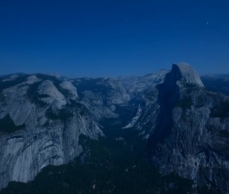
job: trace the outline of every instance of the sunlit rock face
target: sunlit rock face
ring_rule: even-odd
[[[84,90],[80,90],[78,91],[82,101],[85,106],[88,107],[94,116],[96,120],[99,120],[103,118],[114,118],[119,116],[115,111],[117,107],[124,106],[128,106],[128,104],[130,100],[130,96],[119,80],[111,78],[99,78],[95,79],[83,79],[79,81],[76,83],[76,87],[82,88],[83,85]]]
[[[22,81],[20,80],[5,88],[1,88],[0,115],[0,189],[6,187],[10,181],[14,181],[27,182],[33,180],[38,173],[45,167],[49,165],[59,165],[68,163],[82,152],[82,146],[77,142],[81,133],[91,138],[96,139],[103,134],[96,120],[85,105],[77,99],[78,97],[76,89],[71,83],[66,82],[54,81],[42,79],[33,75],[26,78]],[[58,90],[62,88],[66,92],[66,96]],[[61,84],[60,88],[56,87]],[[11,82],[11,78],[7,81]]]
[[[189,65],[185,63],[176,63],[178,64],[173,64],[171,72],[172,78],[171,76],[172,81],[171,79],[172,82],[177,81],[181,81],[189,84],[193,84],[201,87],[205,87],[204,86],[197,72]]]
[[[112,92],[108,94],[109,103],[112,105],[113,104],[122,104],[127,103],[130,99],[130,97],[126,90],[125,90],[123,86],[118,80],[109,78],[110,79],[107,79],[100,83],[102,84],[106,87],[111,87]]]
[[[90,118],[81,117],[80,115],[76,115],[64,123],[56,121],[46,127],[38,127],[33,129],[21,130],[12,134],[8,135],[1,136],[0,141],[0,151],[1,155],[0,164],[1,168],[0,175],[1,178],[0,185],[1,188],[6,186],[9,181],[14,181],[27,182],[33,180],[37,174],[43,168],[49,165],[59,165],[67,163],[81,153],[82,147],[78,143],[79,134],[83,134],[92,138],[96,138],[100,135],[103,135],[100,129],[94,121],[90,121]]]
[[[20,84],[18,87],[16,86],[10,88],[6,88],[3,92],[3,93],[5,97],[5,102],[2,102],[3,106],[2,104],[0,114],[0,119],[1,119],[7,115],[8,114],[9,114],[12,120],[13,120],[16,126],[21,125],[26,122],[26,120],[29,116],[31,113],[33,109],[33,105],[28,101],[25,98],[28,87],[27,85]]]
[[[41,79],[39,79],[34,75],[32,75],[28,77],[26,82],[24,83],[29,84],[33,84],[37,82],[41,81]]]
[[[61,107],[67,103],[65,98],[63,94],[57,90],[57,89],[53,83],[52,82],[52,81],[47,80],[43,82],[42,83],[38,89],[38,93],[41,95],[47,95],[47,97],[45,97],[41,98],[42,101],[48,104],[52,104],[55,108],[61,109]]]
[[[146,91],[155,87],[155,86],[164,82],[164,79],[166,75],[169,71],[165,70],[160,70],[154,73],[148,74],[142,77],[133,76],[125,77],[119,77],[120,82],[122,83],[124,88],[128,91],[128,93],[132,96],[140,95]]]
[[[60,84],[60,88],[61,87],[64,89],[69,91],[71,100],[76,100],[78,97],[78,95],[76,87],[74,86],[73,85],[70,81],[64,81]]]

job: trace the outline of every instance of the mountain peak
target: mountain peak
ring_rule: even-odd
[[[200,86],[200,87],[204,87],[204,86],[198,74],[189,64],[183,63],[175,63],[177,64],[173,64],[171,72],[173,74],[176,81],[183,81],[190,84],[194,84]]]

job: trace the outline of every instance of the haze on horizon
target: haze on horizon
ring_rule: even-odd
[[[200,74],[215,73],[229,73],[229,2],[225,0],[211,1],[200,0],[196,1],[144,0],[119,0],[115,1],[99,0],[95,1],[89,0],[50,0],[44,1],[32,0],[5,0],[0,2],[0,59],[1,75],[18,72],[31,73],[37,72],[46,73],[50,72],[65,76],[74,77],[113,77],[129,75],[143,75],[163,69],[171,69],[172,63],[185,62],[189,64]]]

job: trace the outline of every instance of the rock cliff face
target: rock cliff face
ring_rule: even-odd
[[[156,164],[162,173],[167,174],[173,172],[177,172],[180,176],[194,180],[198,186],[205,186],[209,189],[213,189],[215,193],[220,191],[225,193],[229,193],[229,164],[228,151],[229,145],[228,141],[229,129],[229,97],[221,95],[205,90],[199,76],[188,66],[184,64],[173,65],[171,72],[166,75],[164,83],[158,86],[158,97],[157,102],[160,107],[157,115],[157,119],[152,121],[155,125],[152,130],[148,140],[149,156],[152,162]]]
[[[55,108],[61,109],[63,105],[64,106],[67,103],[65,98],[63,94],[57,90],[57,89],[54,85],[52,81],[46,80],[39,85],[38,89],[38,93],[39,95],[43,95],[46,97],[41,98],[42,101],[48,104],[50,104]]]
[[[119,116],[115,112],[116,107],[123,106],[127,106],[129,101],[130,101],[130,96],[126,90],[121,83],[117,79],[105,78],[99,78],[95,79],[81,79],[75,80],[75,83],[77,87],[79,92],[79,96],[85,106],[91,111],[97,121],[103,118],[112,118],[117,117]]]
[[[70,95],[70,99],[72,100],[76,100],[78,97],[78,95],[76,87],[74,87],[72,83],[69,81],[64,81],[60,84],[60,88],[61,87],[66,90],[69,91]]]
[[[126,106],[131,98],[118,80],[109,78],[89,79],[67,80],[62,81],[55,77],[47,75],[38,74],[36,75],[12,75],[9,77],[0,79],[0,152],[1,156],[0,161],[0,189],[6,186],[11,181],[27,182],[33,180],[38,173],[45,167],[49,165],[58,165],[65,164],[76,157],[83,151],[81,146],[78,142],[79,136],[82,134],[91,138],[96,139],[103,134],[101,127],[98,123],[101,118],[114,118],[119,116],[114,111],[117,106]],[[76,88],[79,87],[79,94]]]
[[[148,140],[148,154],[150,161],[157,165],[157,166],[163,174],[168,174],[173,172],[177,173],[182,177],[194,180],[196,187],[200,187],[204,188],[210,192],[221,193],[229,193],[229,160],[228,156],[229,140],[229,97],[206,90],[198,74],[189,65],[182,63],[172,65],[172,70],[165,75],[163,81],[158,83],[147,89],[141,91],[141,96],[139,101],[139,107],[129,124],[123,128],[133,127],[139,129],[139,135]]]
[[[0,117],[0,189],[6,186],[11,181],[27,182],[33,180],[38,173],[47,165],[58,165],[67,163],[82,152],[82,147],[78,144],[78,140],[80,133],[95,139],[100,135],[104,135],[91,113],[85,105],[77,99],[78,97],[76,88],[70,83],[66,81],[61,83],[61,82],[52,77],[45,77],[39,78],[35,75],[30,76],[25,76],[22,81],[20,78],[17,82],[17,77],[12,75],[10,79],[5,79],[1,81]],[[11,83],[13,79],[15,82]]]
[[[168,174],[174,172],[183,177],[194,180],[196,187],[202,187],[215,193],[229,193],[229,97],[207,90],[209,85],[205,88],[198,74],[187,64],[179,63],[173,65],[171,71],[162,70],[158,72],[141,77],[133,77],[113,79],[109,78],[82,78],[69,80],[65,77],[64,81],[55,77],[41,74],[31,75],[20,74],[0,77],[0,189],[5,188],[10,181],[27,182],[33,180],[38,173],[45,167],[49,165],[59,165],[67,163],[84,151],[78,141],[81,134],[94,139],[104,135],[102,129],[101,121],[108,118],[109,123],[112,119],[120,117],[119,113],[127,119],[120,119],[123,130],[130,128],[137,129],[140,137],[148,142],[147,147],[149,160],[154,163],[163,174]],[[126,117],[127,112],[133,116],[129,121],[130,116]],[[228,94],[224,86],[223,93]]]
[[[161,70],[154,73],[149,74],[142,77],[133,76],[127,77],[119,77],[119,79],[123,86],[128,92],[132,97],[132,98],[140,95],[146,91],[153,88],[157,85],[163,82],[166,75],[169,71],[165,70]]]
[[[205,87],[204,86],[199,76],[195,70],[191,68],[192,67],[187,64],[183,63],[179,63],[177,64],[173,64],[172,69],[170,74],[172,79],[169,81],[173,82],[180,81],[190,84],[192,84],[197,85],[201,87]]]
[[[133,118],[135,121],[131,121],[132,125],[140,130],[141,134],[144,138],[148,138],[151,133],[157,128],[159,122],[163,123],[164,127],[168,128],[171,124],[171,119],[165,115],[171,115],[172,108],[178,99],[183,96],[182,90],[184,89],[187,84],[195,86],[200,88],[204,88],[203,84],[198,75],[188,64],[182,63],[173,64],[172,69],[170,72],[164,70],[160,71],[156,74],[148,75],[140,80],[145,80],[145,86],[140,92],[139,88],[137,94],[133,95],[138,97],[139,105],[142,110],[138,117],[138,121],[136,121],[136,117]],[[151,82],[152,77],[155,79],[150,87],[147,79],[146,81],[147,76]],[[144,82],[140,82],[141,86]]]

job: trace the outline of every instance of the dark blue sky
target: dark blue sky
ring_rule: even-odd
[[[1,75],[16,72],[24,72],[28,73],[37,72],[51,72],[73,77],[94,76],[142,75],[162,69],[170,69],[172,64],[176,62],[186,62],[193,66],[200,74],[211,73],[229,73],[229,0],[223,0],[154,0],[44,0],[0,0],[0,59]]]

